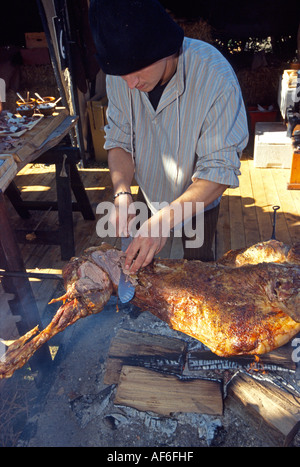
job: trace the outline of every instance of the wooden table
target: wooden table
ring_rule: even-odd
[[[38,324],[42,330],[41,321],[36,303],[26,271],[19,245],[19,243],[27,242],[26,237],[27,231],[13,230],[10,223],[5,194],[22,218],[29,218],[31,210],[47,210],[52,209],[58,211],[59,225],[58,231],[35,231],[36,239],[30,241],[36,243],[59,244],[61,248],[61,256],[63,260],[67,260],[75,254],[75,250],[73,230],[73,210],[80,210],[85,219],[94,219],[95,217],[79,175],[77,164],[80,160],[80,153],[78,148],[59,145],[67,134],[75,127],[79,117],[73,117],[62,111],[57,116],[44,118],[33,128],[20,137],[9,151],[3,151],[0,143],[0,153],[11,154],[16,162],[18,171],[29,163],[41,163],[56,164],[56,180],[57,202],[24,201],[13,179],[0,190],[0,268],[4,270],[2,284],[5,292],[14,294],[14,299],[8,302],[13,315],[20,315],[22,319],[17,324],[18,330],[21,336]],[[43,346],[30,361],[31,368],[35,370],[47,367],[51,363],[51,359],[48,346]],[[76,203],[72,203],[72,190],[76,199]],[[18,272],[15,276],[11,275],[12,272]],[[5,276],[5,272],[10,274]]]
[[[75,255],[75,249],[73,227],[73,211],[80,211],[86,220],[94,220],[95,217],[77,169],[77,165],[81,158],[79,148],[59,145],[64,138],[77,124],[78,117],[71,116],[64,111],[56,116],[43,119],[31,130],[25,133],[17,142],[15,147],[6,154],[12,154],[19,170],[29,163],[38,163],[55,164],[56,170],[56,179],[57,201],[24,201],[13,179],[7,186],[5,193],[19,215],[23,218],[30,218],[30,210],[41,210],[46,211],[50,209],[58,211],[59,227],[58,231],[48,231],[35,230],[35,240],[27,240],[26,235],[31,232],[23,230],[16,230],[17,239],[19,243],[40,243],[60,245],[61,249],[61,258],[66,261]],[[72,191],[77,201],[72,203]]]

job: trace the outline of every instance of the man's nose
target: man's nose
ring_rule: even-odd
[[[131,90],[132,89],[135,88],[139,82],[139,80],[137,76],[133,74],[129,74],[127,75],[123,75],[122,77],[127,83],[127,84]]]

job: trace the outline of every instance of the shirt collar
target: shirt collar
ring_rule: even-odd
[[[184,59],[183,48],[181,48],[178,59],[177,70],[168,84],[161,98],[156,111],[156,114],[163,110],[167,106],[171,104],[174,100],[178,99],[180,95],[184,92],[185,85],[184,74]]]

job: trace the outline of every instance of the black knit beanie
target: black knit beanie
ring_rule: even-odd
[[[161,59],[176,53],[181,47],[184,35],[183,30],[176,24],[157,0],[91,0],[89,14],[92,33],[97,51],[97,58],[104,73],[112,75],[125,75],[144,68]]]

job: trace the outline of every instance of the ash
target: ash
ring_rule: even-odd
[[[143,412],[131,407],[115,405],[114,402],[117,386],[103,384],[109,350],[112,340],[120,329],[181,339],[187,344],[188,354],[198,351],[207,350],[201,343],[179,332],[171,330],[168,325],[146,312],[140,313],[134,306],[117,304],[116,297],[112,298],[102,313],[80,320],[58,336],[59,342],[54,342],[59,348],[52,371],[48,374],[29,409],[27,421],[17,441],[17,446],[36,447],[151,447],[161,448],[170,447],[190,448],[213,447],[255,447],[270,446],[269,441],[265,439],[262,432],[254,425],[246,412],[238,410],[227,399],[227,390],[231,381],[241,373],[245,373],[260,381],[270,381],[296,396],[300,395],[299,370],[291,371],[277,367],[267,370],[264,374],[246,367],[239,367],[225,361],[223,366],[212,361],[201,368],[193,369],[186,365],[181,377],[210,379],[222,382],[224,395],[224,414],[216,416],[199,413],[173,413],[169,416],[161,416],[152,412]],[[291,446],[300,446],[300,437],[298,432],[293,439]]]

